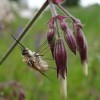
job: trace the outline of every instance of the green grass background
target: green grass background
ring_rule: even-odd
[[[87,39],[88,45],[88,58],[89,76],[85,77],[82,72],[82,66],[80,62],[79,55],[75,56],[68,49],[68,100],[100,100],[100,6],[95,5],[90,7],[85,8],[75,7],[67,9],[73,15],[81,20],[84,25],[84,33]],[[25,88],[26,98],[25,100],[62,100],[61,97],[59,89],[59,84],[56,75],[56,71],[52,70],[50,70],[46,73],[53,81],[54,82],[50,82],[48,79],[34,71],[29,69],[26,64],[25,65],[22,61],[21,52],[19,46],[17,46],[14,50],[0,67],[0,81],[1,83],[6,81],[15,80],[21,83],[24,88]],[[47,21],[51,16],[50,12],[46,10],[46,12],[41,15],[41,16],[35,24],[30,30],[27,34],[26,36],[21,43],[25,44],[24,45],[32,50],[35,50],[37,45],[39,46],[43,40],[44,39],[46,39],[47,25]],[[3,32],[0,37],[0,59],[3,56],[14,41],[11,36],[10,34],[14,34],[18,27],[23,27],[27,24],[28,20],[23,19],[19,17],[16,14],[16,19],[12,24],[8,24]],[[48,61],[48,62],[51,67],[55,65],[53,61]],[[47,57],[49,56],[50,55],[49,53]]]

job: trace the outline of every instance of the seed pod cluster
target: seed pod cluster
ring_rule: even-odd
[[[57,77],[59,72],[64,79],[64,71],[61,70],[66,70],[66,66],[67,68],[66,63],[68,61],[65,62],[64,59],[59,59],[62,58],[65,56],[67,56],[67,55],[66,51],[67,52],[64,46],[64,44],[62,38],[63,37],[60,37],[56,38],[56,33],[59,32],[55,30],[57,30],[56,23],[58,21],[57,25],[58,23],[59,25],[58,24],[59,28],[58,30],[62,30],[63,32],[64,40],[67,44],[71,51],[76,55],[77,51],[79,51],[81,61],[84,66],[88,65],[87,64],[87,46],[85,37],[82,31],[82,23],[81,25],[80,20],[76,19],[72,20],[72,23],[74,27],[73,26],[73,30],[70,29],[69,25],[66,21],[66,19],[70,18],[67,16],[58,15],[56,16],[51,18],[48,23],[49,31],[48,29],[47,37],[48,43],[49,43],[52,54],[53,57],[56,63],[57,67]],[[87,74],[87,71],[84,71],[85,75]],[[75,33],[72,32],[76,31],[75,32]],[[64,52],[61,51],[64,50]],[[62,55],[59,55],[60,54]],[[65,67],[64,65],[65,64]]]
[[[83,26],[82,25],[80,20],[73,17],[70,13],[65,11],[63,7],[59,4],[65,0],[47,0],[49,1],[51,10],[53,17],[49,20],[48,25],[47,39],[51,50],[52,56],[56,64],[57,70],[57,77],[59,80],[59,82],[61,94],[63,98],[62,100],[66,100],[67,94],[67,57],[68,59],[67,54],[66,43],[67,45],[73,54],[74,53],[76,56],[77,52],[79,52],[81,61],[83,65],[83,71],[86,76],[88,74],[87,63],[87,46],[85,37],[82,31]],[[53,3],[59,7],[67,16],[65,16],[57,14],[56,10],[53,4],[51,3]],[[71,25],[70,25],[68,20],[70,20]]]

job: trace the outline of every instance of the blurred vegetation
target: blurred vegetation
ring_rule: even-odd
[[[68,100],[99,100],[100,98],[100,48],[100,6],[95,5],[93,6],[85,8],[75,7],[74,7],[67,9],[69,11],[76,17],[80,19],[84,25],[84,33],[87,39],[88,45],[88,56],[89,76],[85,77],[82,72],[82,66],[79,59],[79,55],[75,56],[68,50]],[[60,94],[58,81],[56,76],[56,72],[50,69],[46,74],[51,78],[53,82],[50,82],[47,78],[28,68],[27,65],[22,62],[21,52],[19,46],[17,46],[11,54],[1,66],[0,64],[0,81],[1,83],[7,81],[14,80],[19,82],[24,88],[26,96],[26,100],[61,100]],[[36,50],[36,45],[41,45],[37,43],[42,43],[46,37],[47,26],[46,24],[48,19],[50,18],[51,14],[49,11],[46,11],[39,19],[36,23],[30,30],[26,36],[21,43],[32,50]],[[2,57],[14,41],[10,35],[14,33],[17,37],[18,34],[15,33],[16,31],[17,30],[24,27],[28,21],[27,19],[23,19],[16,15],[16,21],[11,24],[5,26],[5,29],[1,30],[0,28],[0,58],[2,58]],[[5,88],[5,91],[0,90],[0,97],[2,93],[3,98],[4,97],[8,88]],[[54,62],[52,61],[48,61],[48,62],[51,67],[55,66]],[[51,58],[49,53],[47,53],[46,57]]]
[[[72,6],[78,6],[80,1],[81,0],[65,0],[63,5],[65,6],[69,6],[67,7]]]

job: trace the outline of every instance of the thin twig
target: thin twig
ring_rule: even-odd
[[[56,17],[58,15],[55,7],[52,1],[53,0],[49,0],[49,3],[52,14],[53,17]],[[57,20],[55,18],[55,23],[56,21],[55,25],[56,23],[58,37],[60,37],[59,26]]]
[[[21,34],[18,38],[17,40],[20,41],[21,41],[21,40],[30,28],[36,21],[38,18],[48,5],[48,1],[46,0],[46,1],[40,9],[36,14],[29,22],[26,26],[21,33]],[[18,43],[16,42],[14,42],[10,49],[9,49],[3,57],[0,62],[0,65],[4,62],[9,55],[11,53]]]
[[[61,10],[68,16],[73,20],[77,19],[73,16],[66,10],[59,4],[56,4],[60,10]]]

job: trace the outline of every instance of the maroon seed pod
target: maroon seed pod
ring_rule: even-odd
[[[51,28],[50,28],[47,34],[47,38],[49,45],[53,40],[55,32],[55,27]]]
[[[69,18],[67,16],[57,15],[56,18],[60,21],[62,21],[66,19],[67,18]]]
[[[59,38],[59,40],[58,38],[55,44],[54,53],[54,58],[56,63],[57,69],[57,77],[59,77],[59,73],[62,77],[63,78],[65,79],[65,72],[67,75],[67,63],[66,65],[67,61],[67,53],[62,39]]]
[[[73,19],[73,23],[78,26],[78,27],[83,28],[83,25],[82,25],[80,20],[78,19]]]
[[[48,27],[50,28],[54,28],[54,25],[55,17],[54,17],[50,19],[48,23]]]
[[[53,59],[54,57],[54,49],[55,45],[53,41],[50,45],[50,49],[52,54]]]
[[[54,40],[55,28],[53,27],[54,28],[50,28],[47,34],[47,39],[50,46],[51,52],[54,59],[53,51],[54,53],[54,49],[55,43],[54,45]]]
[[[67,43],[71,51],[75,54],[76,54],[77,49],[75,37],[71,30],[69,28],[66,22],[64,21],[63,20],[60,24],[60,25],[62,29],[65,33],[64,35],[65,39],[65,40]]]
[[[66,43],[67,43],[71,51],[76,55],[77,47],[75,37],[74,35],[69,28],[66,30],[66,31],[65,35],[64,35]]]
[[[19,98],[18,100],[25,100],[25,94],[23,90],[20,90],[19,93],[18,99]]]
[[[60,24],[61,27],[64,32],[67,32],[68,25],[67,24],[65,21],[61,21]]]
[[[83,70],[85,75],[89,74],[88,73],[87,64],[87,43],[84,35],[80,27],[77,27],[77,32],[76,37],[78,48],[80,55],[81,62],[83,65]]]
[[[61,21],[60,24],[60,25],[62,29],[65,33],[64,35],[65,39],[65,40],[67,43],[71,51],[75,54],[76,54],[77,49],[75,37],[74,35],[69,28],[66,22],[65,21]]]

